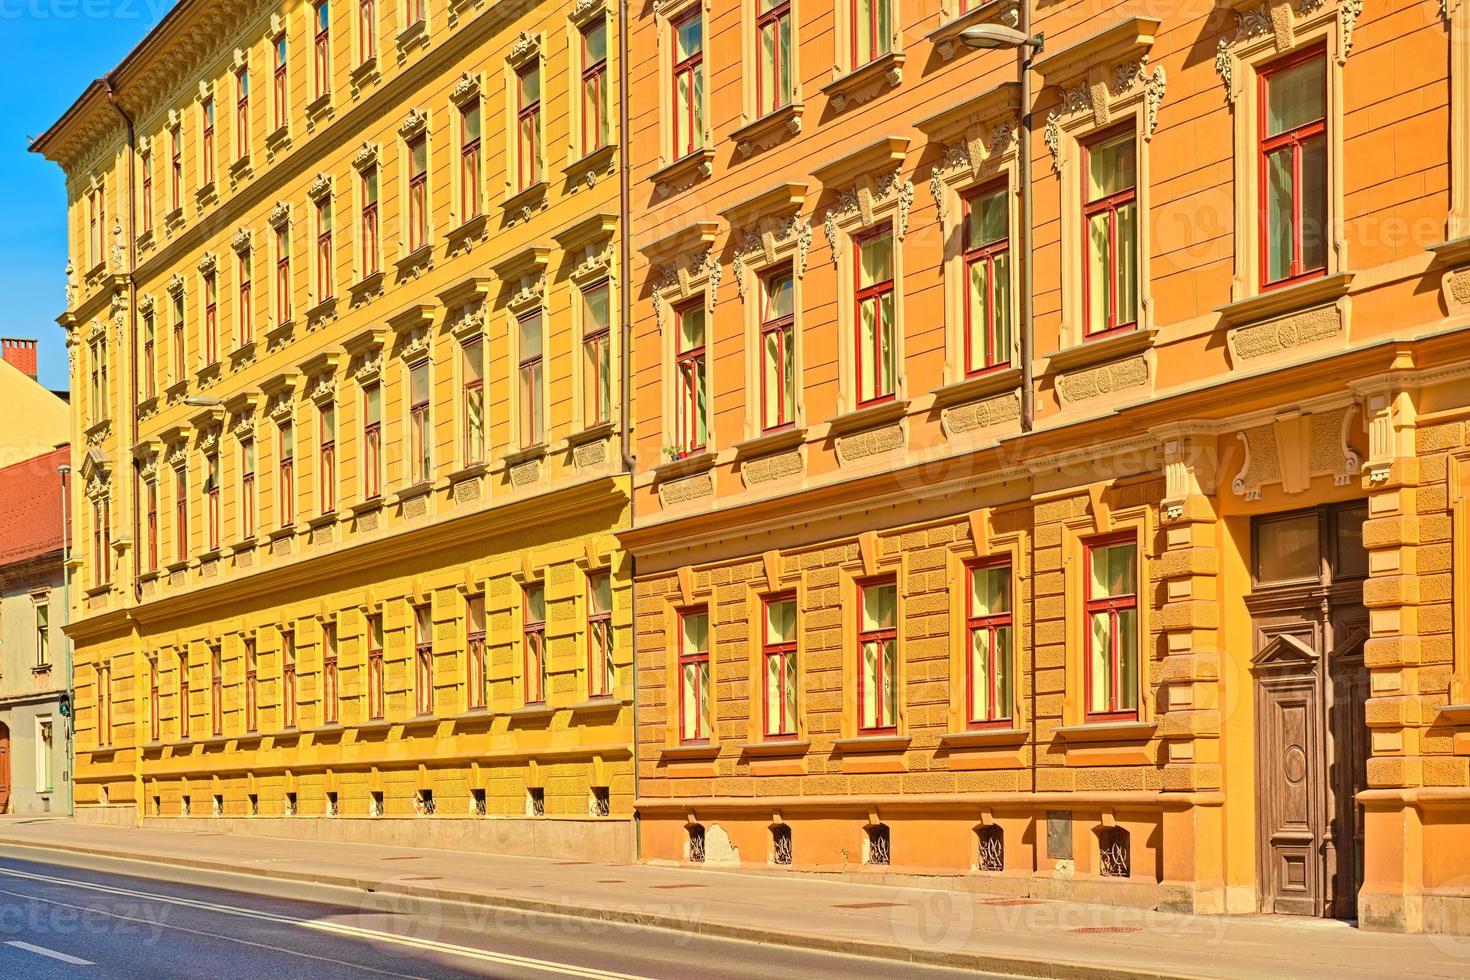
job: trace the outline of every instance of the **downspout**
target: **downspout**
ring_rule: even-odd
[[[620,447],[622,466],[629,479],[629,524],[633,522],[636,512],[636,495],[633,491],[635,463],[631,449],[632,405],[631,333],[632,329],[631,238],[631,187],[628,84],[629,74],[628,0],[620,0],[618,11],[618,75],[620,180],[619,229],[620,242],[619,255],[621,286],[620,346],[621,404]],[[631,747],[635,807],[632,814],[636,861],[642,857],[641,824],[636,809],[636,801],[639,797],[638,734],[638,645],[635,607],[632,634],[632,718],[633,742]]]
[[[1034,422],[1033,333],[1034,284],[1033,275],[1033,247],[1032,94],[1031,63],[1037,51],[1031,44],[1023,44],[1017,50],[1022,115],[1019,152],[1021,176],[1020,229],[1024,239],[1021,250],[1022,262],[1020,345],[1021,375],[1021,432],[1032,432]],[[1027,38],[1032,38],[1031,17],[1031,0],[1021,0],[1019,7],[1019,31]]]
[[[127,238],[127,266],[125,274],[127,288],[129,326],[128,339],[129,387],[131,395],[124,423],[129,437],[120,443],[130,449],[137,442],[138,364],[136,283],[134,273],[136,266],[136,242],[135,227],[137,203],[136,198],[136,133],[134,121],[118,102],[111,72],[101,78],[109,103],[124,121],[127,135],[127,223],[125,231]],[[134,566],[131,578],[133,587],[136,591],[139,568],[137,488],[136,471],[134,466],[133,499],[127,501],[131,527],[131,548]],[[119,435],[125,430],[119,425]]]
[[[63,543],[63,607],[62,618],[65,658],[65,695],[68,700],[68,713],[62,719],[65,742],[64,752],[66,760],[66,803],[68,815],[74,815],[75,752],[73,735],[75,715],[73,642],[66,628],[71,623],[71,531],[69,518],[70,464],[62,464],[58,468],[61,486],[62,527]]]

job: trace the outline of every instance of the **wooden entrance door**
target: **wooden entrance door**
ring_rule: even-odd
[[[10,793],[10,731],[4,723],[0,723],[0,813],[7,813]]]
[[[1363,819],[1355,794],[1366,787],[1367,732],[1364,714],[1369,682],[1362,658],[1367,621],[1361,593],[1367,569],[1360,533],[1366,507],[1358,503],[1257,518],[1253,527],[1253,591],[1247,599],[1256,633],[1253,665],[1257,719],[1258,867],[1263,912],[1354,918],[1362,873]]]

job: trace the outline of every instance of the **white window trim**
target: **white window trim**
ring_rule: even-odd
[[[582,81],[584,48],[583,35],[585,31],[599,21],[603,24],[607,46],[607,55],[604,75],[606,86],[604,94],[608,113],[609,145],[617,145],[617,102],[614,91],[617,65],[616,33],[612,11],[607,0],[586,0],[574,8],[567,21],[568,63],[567,78],[568,90],[571,95],[568,108],[568,129],[566,165],[571,166],[598,151],[582,152],[583,124],[583,102]]]
[[[745,343],[745,386],[744,437],[748,440],[764,436],[762,387],[764,351],[760,341],[766,282],[770,275],[787,267],[792,273],[792,342],[793,404],[791,408],[791,426],[801,430],[806,424],[804,389],[804,330],[803,291],[812,232],[810,224],[800,213],[799,205],[796,211],[782,218],[767,216],[758,220],[753,228],[744,229],[743,240],[734,251],[735,277],[743,303],[743,319]]]
[[[757,105],[757,80],[760,69],[760,46],[756,28],[759,0],[742,0],[741,8],[742,38],[742,106],[743,124],[748,125],[781,110],[766,110]],[[792,91],[788,105],[798,107],[803,105],[800,45],[800,18],[797,0],[790,0],[791,53],[790,74]]]
[[[545,56],[545,37],[541,32],[531,33],[523,32],[512,47],[503,67],[506,94],[504,116],[506,159],[504,186],[504,197],[510,199],[547,183],[549,179],[550,156],[546,138],[547,132],[547,68]],[[520,173],[519,114],[519,78],[529,67],[537,71],[540,107],[538,118],[537,142],[541,155],[541,171],[536,180],[523,184]],[[482,115],[482,128],[485,121]]]
[[[660,167],[669,166],[689,156],[699,153],[699,148],[681,156],[674,156],[673,139],[673,106],[672,102],[673,68],[675,60],[674,25],[683,20],[697,8],[701,19],[702,67],[704,78],[701,115],[704,125],[702,149],[708,150],[713,146],[711,114],[710,55],[710,0],[681,0],[661,6],[655,13],[659,55],[658,68],[658,103],[660,111]]]

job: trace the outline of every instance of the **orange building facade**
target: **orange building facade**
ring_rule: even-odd
[[[1015,3],[725,4],[663,0],[630,22],[635,434],[634,527],[618,536],[635,559],[638,808],[645,859],[879,873],[893,871],[973,876],[979,889],[1200,911],[1355,917],[1371,928],[1449,931],[1470,900],[1470,660],[1455,565],[1464,560],[1470,407],[1470,196],[1462,6],[1312,2],[1225,3],[1146,16],[1123,4],[1043,6],[1029,26],[1046,38],[1031,64],[1034,104],[1021,105],[1014,51],[969,50],[958,38],[966,26],[1019,22]],[[1020,141],[1031,148],[1033,222],[1022,227]],[[1033,399],[1023,398],[1022,339],[1031,314]],[[1022,276],[1028,250],[1036,285],[1028,312]]]

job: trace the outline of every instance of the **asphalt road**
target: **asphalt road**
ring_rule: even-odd
[[[52,857],[29,850],[0,850],[0,979],[209,977],[290,979],[390,977],[617,978],[740,978],[778,975],[805,978],[875,976],[938,980],[976,979],[978,974],[764,944],[700,937],[674,931],[483,908],[254,877],[70,855]]]

